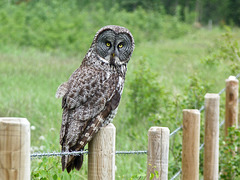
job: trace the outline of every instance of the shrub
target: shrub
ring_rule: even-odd
[[[220,162],[219,161],[220,168],[220,173],[221,179],[239,179],[240,177],[240,158],[239,149],[238,149],[240,146],[240,133],[239,129],[235,127],[230,127],[232,128],[228,128],[228,136],[224,137],[222,136],[220,139],[220,158],[219,156]]]
[[[23,2],[19,4],[13,3],[14,4],[4,3],[0,6],[0,36],[2,37],[0,40],[0,48],[6,44],[13,44],[19,46],[29,46],[46,51],[61,51],[73,53],[85,53],[89,47],[94,36],[97,30],[106,25],[113,24],[124,26],[131,30],[135,38],[136,42],[153,40],[157,40],[161,38],[176,38],[185,35],[189,30],[191,26],[179,21],[177,17],[173,17],[159,12],[149,11],[139,8],[132,12],[128,12],[120,8],[116,5],[106,8],[103,3],[85,3],[88,5],[83,5],[82,2],[74,1],[41,1],[31,0],[33,1]]]
[[[214,50],[202,61],[208,66],[215,66],[220,64],[223,63],[230,69],[230,73],[234,75],[238,73],[239,73],[240,67],[240,47],[238,41],[234,39],[230,28],[226,27],[227,32],[223,34],[219,41],[217,41]]]
[[[149,66],[145,59],[141,59],[136,67],[136,69],[133,73],[134,78],[132,80],[129,84],[129,87],[130,91],[128,95],[129,95],[130,100],[127,104],[127,108],[130,113],[130,122],[134,123],[134,119],[144,119],[148,118],[151,114],[157,113],[159,110],[166,93],[164,87],[160,85],[157,78],[158,78],[157,74],[151,71]]]

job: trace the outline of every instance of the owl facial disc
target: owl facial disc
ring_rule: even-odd
[[[120,66],[127,63],[129,60],[131,56],[131,54],[133,50],[133,42],[132,38],[128,34],[123,32],[117,33],[110,29],[106,29],[99,34],[96,39],[96,49],[99,56],[105,60],[105,62],[109,62],[107,63],[114,66]]]

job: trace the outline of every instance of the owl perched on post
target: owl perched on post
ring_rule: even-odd
[[[109,25],[102,28],[96,33],[91,46],[84,58],[80,66],[71,76],[68,81],[60,85],[56,93],[56,97],[58,98],[62,97],[62,107],[63,111],[62,118],[62,123],[60,135],[60,142],[63,152],[79,151],[84,149],[84,147],[98,131],[100,127],[103,127],[109,124],[113,119],[116,114],[121,97],[124,85],[125,77],[127,69],[127,65],[134,49],[134,40],[132,35],[129,30],[123,27],[113,25]],[[64,155],[62,158],[62,168],[63,172],[66,168],[68,172],[76,168],[78,171],[81,167],[83,162],[83,155],[78,156]]]

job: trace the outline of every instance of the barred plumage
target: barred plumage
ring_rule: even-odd
[[[62,119],[62,123],[60,135],[60,142],[63,152],[79,151],[83,149],[86,144],[90,141],[100,128],[110,123],[116,114],[122,93],[127,69],[127,64],[132,54],[134,47],[134,40],[132,35],[126,28],[118,26],[111,25],[101,28],[96,34],[92,44],[81,65],[71,76],[68,81],[59,86],[56,95],[57,98],[62,97],[62,106],[63,110]],[[68,172],[75,168],[78,170],[81,168],[83,160],[83,155],[77,156],[71,156],[67,155],[62,157],[62,170],[67,169]]]

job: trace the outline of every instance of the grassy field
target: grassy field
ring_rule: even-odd
[[[77,55],[72,56],[59,52],[52,53],[48,52],[43,52],[36,49],[7,45],[0,48],[0,97],[1,101],[0,106],[0,116],[25,117],[30,121],[32,127],[31,136],[31,143],[32,151],[39,152],[45,152],[60,151],[59,138],[59,134],[61,123],[61,100],[55,98],[55,93],[58,86],[63,82],[67,80],[72,73],[80,64],[85,52],[81,52]],[[128,70],[125,87],[118,114],[113,122],[117,129],[116,150],[147,150],[147,130],[152,126],[168,126],[172,132],[178,125],[170,122],[163,122],[160,124],[156,124],[152,121],[137,119],[135,123],[130,126],[127,117],[128,115],[126,103],[132,100],[128,96],[130,90],[129,83],[134,77],[134,71],[138,67],[139,59],[145,59],[151,70],[157,74],[158,82],[174,95],[181,94],[184,90],[189,82],[189,76],[197,75],[203,81],[207,81],[212,83],[211,91],[217,92],[224,87],[225,80],[230,74],[225,68],[223,64],[213,68],[205,66],[202,61],[207,55],[213,51],[217,41],[221,36],[224,30],[217,28],[210,30],[201,28],[179,38],[171,39],[162,38],[156,41],[142,41],[137,44],[132,58],[128,66]],[[68,179],[87,179],[87,158],[85,155],[85,161],[81,172],[75,172],[69,175],[65,172],[61,172],[60,158],[36,159],[32,160],[32,171],[36,179],[40,179],[40,177],[50,177],[53,179],[61,178]],[[146,169],[146,155],[118,155],[116,158],[116,179],[130,179],[132,176],[144,174]],[[171,161],[169,169],[170,177],[173,172],[171,165],[175,163]],[[233,34],[240,33],[236,29]],[[169,160],[173,160],[172,154]]]

